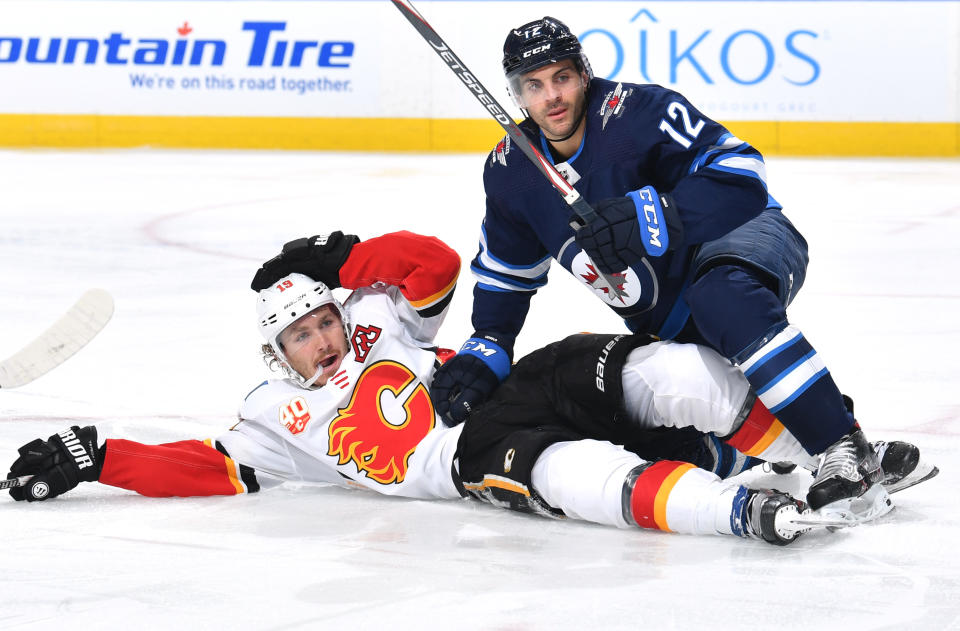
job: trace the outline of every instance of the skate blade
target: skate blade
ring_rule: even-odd
[[[867,492],[856,498],[850,498],[842,500],[823,506],[818,511],[824,518],[846,522],[854,522],[858,524],[869,522],[889,513],[893,508],[893,504],[885,487],[881,484],[874,484]]]
[[[899,481],[884,486],[889,494],[895,493],[911,487],[926,481],[938,475],[939,471],[937,467],[924,462],[920,461],[913,471]]]
[[[783,511],[777,515],[776,524],[777,533],[784,539],[792,540],[801,535],[815,529],[826,529],[832,532],[841,528],[856,526],[858,522],[851,520],[828,516],[807,509],[801,513],[795,510]]]
[[[826,528],[832,530],[849,527],[857,526],[860,522],[856,520],[842,518],[835,516],[828,516],[808,511],[800,514],[795,518],[789,520],[789,523],[808,530],[814,528]]]

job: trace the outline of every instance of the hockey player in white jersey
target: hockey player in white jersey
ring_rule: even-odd
[[[710,349],[655,341],[647,336],[575,335],[521,358],[495,396],[464,424],[448,428],[438,418],[429,394],[432,377],[444,355],[433,343],[452,296],[459,270],[459,256],[439,240],[400,231],[363,242],[343,233],[292,242],[257,274],[257,313],[266,356],[286,377],[262,382],[242,402],[237,424],[216,439],[152,445],[112,438],[99,445],[96,427],[77,427],[24,445],[7,478],[32,477],[10,491],[15,500],[49,500],[85,481],[96,481],[155,497],[241,494],[292,481],[367,488],[383,494],[426,499],[450,499],[469,496],[521,511],[576,518],[619,527],[637,526],[695,534],[723,534],[758,538],[782,546],[823,518],[808,512],[802,502],[778,491],[749,489],[677,458],[688,443],[662,439],[664,434],[691,427],[718,435],[745,453],[768,460],[805,463],[805,451],[756,398],[742,374]],[[355,291],[341,306],[330,290],[340,285]],[[321,281],[295,272],[275,277],[292,269],[306,269]],[[909,473],[916,478],[922,469],[914,465]]]

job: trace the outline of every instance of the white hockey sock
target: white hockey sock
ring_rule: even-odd
[[[555,443],[546,449],[537,460],[532,472],[532,483],[534,488],[549,505],[562,510],[568,517],[623,528],[631,526],[624,517],[622,506],[623,486],[627,473],[645,462],[637,455],[609,442],[593,440],[580,440]]]

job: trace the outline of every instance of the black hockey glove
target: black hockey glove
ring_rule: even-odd
[[[336,231],[326,235],[317,235],[307,238],[301,238],[288,242],[283,246],[281,254],[264,263],[256,273],[251,284],[251,289],[258,291],[271,286],[282,278],[292,273],[300,273],[322,282],[332,289],[340,287],[339,270],[346,261],[353,246],[361,240],[355,235],[344,235],[342,231]]]
[[[675,249],[682,239],[682,224],[670,197],[659,194],[651,185],[629,193],[624,197],[602,200],[593,206],[598,216],[576,232],[576,241],[603,273],[619,273],[637,263],[646,255],[657,257],[662,255],[669,249]]]
[[[466,420],[470,413],[487,400],[509,373],[511,364],[511,351],[500,346],[498,337],[476,333],[467,340],[457,354],[446,362],[435,372],[430,390],[435,409],[447,426],[453,427]]]
[[[15,500],[40,501],[55,497],[74,488],[82,481],[90,482],[98,480],[103,466],[104,449],[98,446],[96,428],[92,426],[83,427],[73,426],[45,440],[36,439],[18,449],[20,457],[12,464],[7,479],[28,475],[34,476],[23,486],[10,489],[10,494]]]

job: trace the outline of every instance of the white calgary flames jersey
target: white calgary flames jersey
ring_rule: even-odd
[[[460,496],[452,476],[454,458],[461,427],[446,428],[434,411],[429,390],[437,359],[432,343],[447,309],[427,318],[405,299],[398,288],[381,284],[356,290],[344,305],[351,325],[347,352],[337,372],[322,388],[307,390],[286,379],[268,380],[251,392],[240,407],[240,423],[218,439],[233,460],[254,468],[259,485],[266,487],[286,480],[364,487],[384,494],[418,498],[454,498]]]

